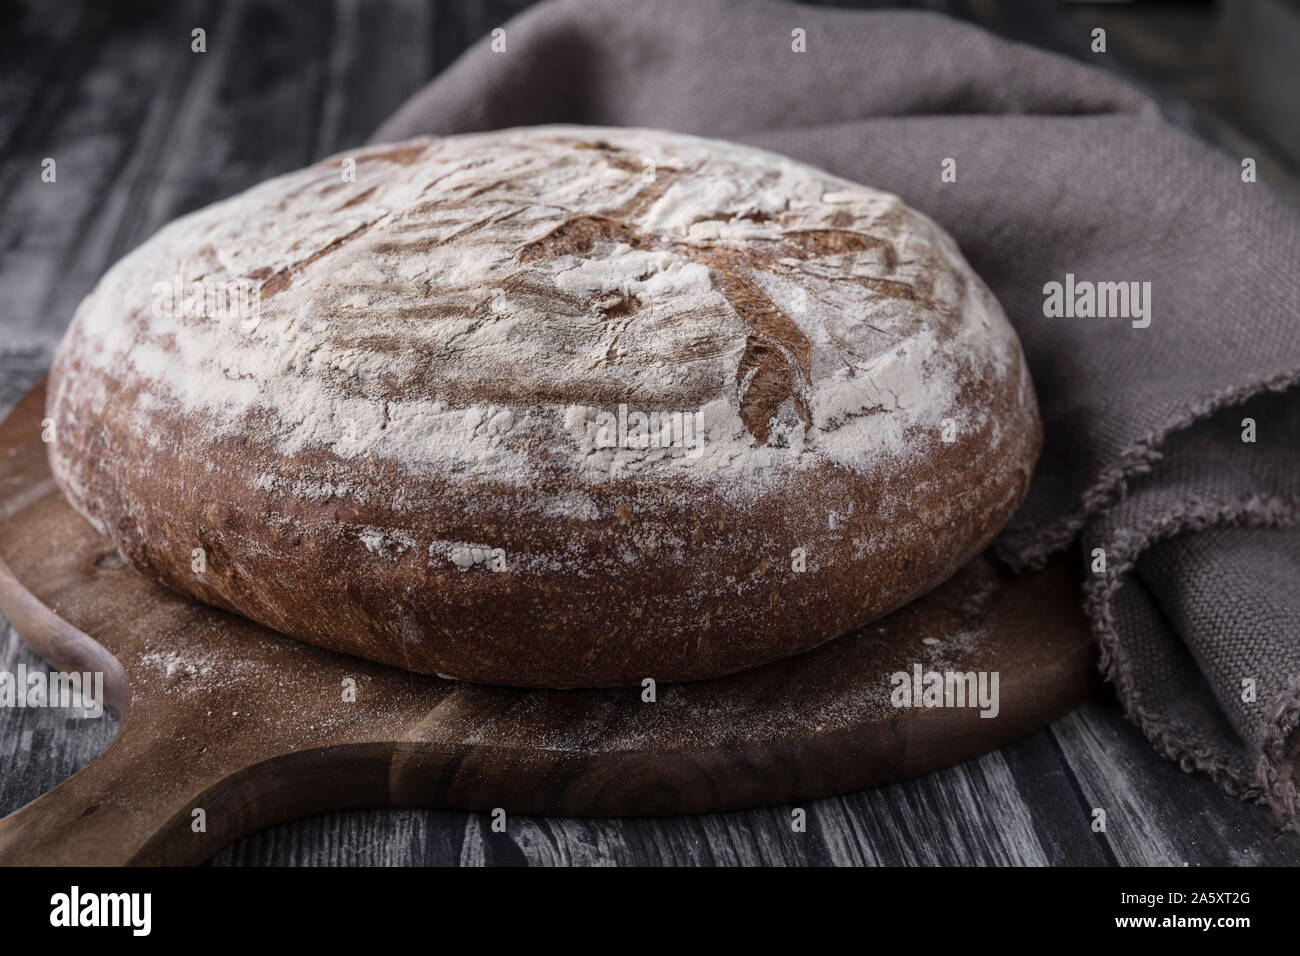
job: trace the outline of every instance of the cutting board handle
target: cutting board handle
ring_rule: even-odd
[[[802,655],[714,681],[663,687],[653,706],[636,693],[535,691],[458,683],[405,672],[284,638],[248,621],[169,592],[111,559],[112,545],[69,506],[54,483],[41,433],[45,392],[37,386],[0,423],[0,608],[31,648],[56,670],[104,673],[105,705],[123,716],[119,735],[100,757],[54,790],[0,821],[0,864],[180,864],[201,862],[243,834],[291,819],[341,809],[418,806],[531,815],[598,816],[709,812],[792,803],[914,776],[987,752],[1057,719],[1086,697],[1096,678],[1095,645],[1077,601],[1077,571],[1062,561],[1022,578],[1011,578],[987,557],[977,558],[937,590],[875,624]],[[974,708],[894,708],[887,674],[947,655],[943,642],[961,637],[964,669],[1000,673],[1000,719],[984,720]]]
[[[168,832],[186,801],[170,787],[160,792],[156,801],[144,806],[131,806],[121,796],[120,780],[132,771],[132,761],[149,758],[121,734],[100,757],[57,787],[0,820],[0,866],[118,866],[141,862],[140,854],[161,832]],[[177,774],[173,779],[179,784],[185,774]],[[208,854],[196,854],[202,860]]]
[[[192,828],[192,809],[204,807],[203,794],[216,780],[204,780],[200,754],[179,755],[172,734],[185,723],[181,714],[156,703],[141,710],[129,708],[130,692],[127,676],[118,658],[107,648],[70,624],[21,586],[4,560],[0,560],[0,589],[5,593],[4,614],[35,652],[57,671],[104,673],[105,704],[110,711],[124,718],[118,733],[104,753],[60,785],[0,820],[0,865],[123,865],[146,862],[201,862],[222,846],[223,836]],[[173,835],[173,846],[163,854],[158,848],[164,833]],[[140,774],[154,773],[143,799]]]

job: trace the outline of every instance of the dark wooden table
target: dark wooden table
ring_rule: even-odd
[[[0,2],[0,407],[5,408],[41,376],[76,304],[109,265],[173,217],[362,141],[394,106],[474,41],[524,7],[528,0],[430,3],[423,0],[304,2],[164,0],[158,2],[61,4]],[[1300,835],[1278,832],[1266,814],[1158,757],[1104,689],[1092,702],[1049,728],[973,762],[902,784],[809,804],[807,833],[791,833],[789,808],[665,819],[513,819],[506,834],[492,834],[487,817],[459,812],[397,811],[339,813],[288,824],[246,838],[214,857],[213,864],[1140,864],[1300,864]],[[1237,122],[1224,94],[1210,7],[1073,7],[973,1],[911,4],[968,16],[1010,36],[1084,57],[1093,25],[1110,30],[1112,52],[1101,62],[1151,86],[1174,121],[1259,162],[1261,175],[1290,196],[1300,195],[1297,164]],[[20,807],[93,759],[113,739],[115,720],[78,720],[56,709],[0,710],[0,816]],[[7,624],[0,632],[0,670],[42,666]],[[190,30],[207,28],[208,53],[190,53]],[[41,182],[42,158],[57,160],[57,185]],[[1106,809],[1106,833],[1092,832],[1093,808]]]

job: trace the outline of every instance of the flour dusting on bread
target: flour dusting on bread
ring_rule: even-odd
[[[943,232],[891,196],[748,147],[659,132],[546,127],[371,148],[356,154],[357,182],[342,183],[337,160],[321,162],[179,220],[111,271],[77,315],[84,335],[99,346],[83,359],[104,368],[130,369],[148,386],[137,412],[146,431],[159,402],[174,402],[215,436],[255,433],[286,456],[317,447],[345,459],[382,455],[416,469],[524,477],[538,467],[569,467],[590,478],[648,467],[727,482],[827,461],[862,470],[908,450],[908,431],[970,413],[956,407],[961,377],[1019,360],[1014,337],[993,300],[971,286],[973,276]],[[566,425],[575,406],[595,412],[624,401],[648,408],[705,410],[703,456],[648,455],[629,447],[598,454]],[[258,282],[258,319],[150,313],[150,288],[176,276],[190,282]],[[808,409],[780,445],[760,439],[742,414],[747,359],[776,389],[786,389]]]

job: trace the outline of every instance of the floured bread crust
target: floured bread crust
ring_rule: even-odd
[[[566,687],[712,677],[803,651],[875,618],[935,586],[986,545],[1020,502],[1041,443],[1036,401],[1018,343],[998,304],[939,226],[893,197],[760,150],[656,130],[539,127],[370,147],[275,179],[174,222],[112,268],[81,306],[57,354],[49,389],[52,471],[68,499],[142,572],[167,586],[316,644],[425,672],[493,683]]]

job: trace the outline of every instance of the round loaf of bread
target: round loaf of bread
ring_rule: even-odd
[[[1035,397],[1017,339],[998,304],[944,230],[894,197],[761,150],[661,131],[539,126],[366,148],[280,177],[173,222],[111,269],[80,307],[57,354],[48,389],[53,474],[67,498],[137,569],[161,584],[308,642],[418,671],[489,683],[557,688],[711,678],[803,651],[866,623],[931,589],[987,545],[1022,500],[1041,441]]]

